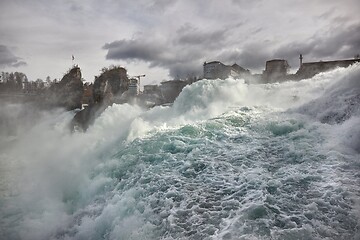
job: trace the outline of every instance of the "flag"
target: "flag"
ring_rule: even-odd
[[[72,60],[74,60],[74,55],[72,55]]]

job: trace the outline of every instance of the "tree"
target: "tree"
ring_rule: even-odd
[[[35,81],[37,90],[42,90],[45,86],[44,81],[41,79],[39,78]]]
[[[27,78],[25,74],[20,72],[15,72],[14,74],[16,86],[15,85],[16,90],[21,90],[23,89],[23,85],[26,81],[27,83]]]
[[[47,76],[45,82],[46,80],[46,82],[49,86],[51,84],[51,80],[50,76]]]

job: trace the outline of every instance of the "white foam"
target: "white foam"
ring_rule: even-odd
[[[192,194],[205,198],[214,196],[216,187],[225,192],[234,188],[233,199],[246,188],[254,190],[247,192],[241,207],[230,206],[231,198],[213,200],[228,202],[231,214],[223,219],[222,225],[210,224],[203,230],[210,234],[215,230],[211,226],[224,226],[213,233],[221,237],[236,229],[240,223],[247,223],[243,231],[252,226],[246,218],[246,214],[254,212],[254,205],[262,207],[266,187],[283,188],[285,180],[296,182],[313,177],[312,164],[320,154],[327,154],[326,166],[318,165],[323,177],[328,180],[329,196],[338,195],[333,190],[338,184],[335,174],[339,163],[339,151],[333,147],[338,145],[344,158],[354,160],[359,152],[360,137],[358,107],[344,121],[334,125],[322,124],[319,120],[330,111],[341,113],[347,109],[347,97],[358,93],[359,65],[346,69],[337,69],[306,80],[278,84],[248,85],[240,80],[202,80],[184,88],[172,107],[156,107],[148,111],[127,104],[110,106],[85,133],[71,134],[67,127],[74,113],[57,112],[42,116],[40,121],[29,131],[20,133],[20,137],[1,156],[1,171],[8,171],[12,174],[4,180],[6,188],[14,190],[6,199],[6,204],[0,207],[1,213],[9,217],[0,223],[7,227],[6,235],[21,239],[80,238],[96,238],[99,231],[109,239],[121,237],[134,239],[149,236],[157,224],[166,226],[166,219],[174,219],[171,226],[175,228],[178,220],[183,220],[185,204],[194,200]],[[268,152],[267,158],[262,155],[267,147],[275,152],[288,151],[289,166],[279,169],[277,179],[264,173],[263,160],[275,161],[270,167],[276,167],[278,155]],[[218,217],[228,212],[208,211],[198,207],[199,214],[190,218],[195,222],[210,214]],[[204,166],[215,171],[204,174],[202,179],[187,183],[179,177],[194,176],[201,172]],[[299,231],[272,233],[278,236],[295,234],[311,234],[317,226],[308,227],[304,225]],[[176,135],[179,128],[185,125],[193,125],[197,132],[194,136]],[[149,217],[151,203],[159,200],[162,214]],[[146,199],[140,201],[135,189],[126,189],[126,186],[140,187],[147,191]],[[318,214],[324,214],[308,202],[305,208]],[[294,227],[290,216],[282,216],[281,221]],[[174,189],[166,189],[156,194],[150,191],[166,188],[170,183]],[[235,138],[245,139],[247,144],[235,142]],[[301,165],[306,172],[299,173],[297,164]],[[290,144],[297,139],[303,139],[295,146]],[[150,141],[160,140],[160,147]],[[246,159],[247,154],[255,155],[251,160]],[[282,205],[281,199],[276,199],[276,204]],[[209,130],[211,124],[219,128]],[[249,234],[249,238],[257,239],[255,235]],[[146,153],[154,148],[155,154]],[[140,144],[150,144],[147,149]],[[256,220],[257,224],[267,224],[261,221]],[[129,151],[118,156],[120,151]],[[176,203],[182,196],[185,200]],[[324,234],[330,230],[324,227]],[[9,165],[3,161],[13,161]],[[185,195],[181,187],[186,187]],[[282,197],[292,197],[286,193]],[[320,229],[325,223],[319,223]],[[295,118],[295,123],[288,118]],[[258,135],[263,130],[265,135]],[[346,177],[351,181],[351,174]],[[147,185],[152,180],[153,186]],[[296,162],[298,156],[302,161]],[[334,154],[328,150],[334,149]],[[156,165],[156,160],[162,164]]]

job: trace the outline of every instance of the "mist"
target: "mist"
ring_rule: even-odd
[[[139,163],[137,150],[132,150],[134,155],[122,155],[118,157],[120,153],[131,147],[172,132],[185,127],[195,127],[219,119],[239,113],[255,120],[257,129],[269,129],[261,119],[264,114],[273,122],[280,121],[276,124],[285,124],[281,131],[294,128],[293,122],[281,120],[285,114],[300,122],[298,126],[311,125],[323,131],[326,142],[322,149],[332,148],[344,153],[358,156],[360,137],[357,127],[359,123],[358,95],[359,85],[357,80],[360,75],[359,66],[355,65],[347,69],[337,69],[302,81],[252,85],[245,84],[243,80],[229,79],[223,80],[202,80],[185,87],[171,108],[159,106],[146,110],[135,105],[123,104],[114,104],[108,107],[95,121],[86,132],[71,132],[69,126],[75,112],[59,109],[51,111],[39,111],[25,104],[3,104],[0,109],[2,118],[1,123],[1,155],[0,159],[1,187],[1,231],[7,239],[98,239],[103,231],[108,232],[107,239],[116,239],[121,236],[128,240],[132,236],[156,238],[149,233],[154,231],[153,227],[140,212],[128,215],[125,210],[131,207],[136,189],[117,194],[117,189],[125,177],[130,177],[131,169],[146,163]],[[175,153],[186,146],[180,141],[174,141]],[[332,121],[327,116],[346,116]],[[145,209],[150,208],[144,195]],[[127,228],[129,223],[134,228]],[[251,110],[251,115],[245,115]]]

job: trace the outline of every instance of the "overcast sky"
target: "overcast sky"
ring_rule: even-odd
[[[95,75],[99,75],[101,68],[114,64],[127,67],[129,75],[147,74],[142,83],[149,84],[176,78],[202,74],[202,65],[204,61],[219,60],[226,64],[236,63],[256,73],[264,69],[265,61],[274,58],[287,59],[295,72],[299,66],[299,53],[304,54],[304,62],[312,61],[351,58],[360,53],[360,0],[171,0],[76,0],[0,0],[0,71],[22,71],[32,80],[39,78],[45,79],[48,75],[52,78],[60,78],[72,65],[71,55],[75,56],[75,63],[81,67],[84,78],[88,81],[93,81]]]

